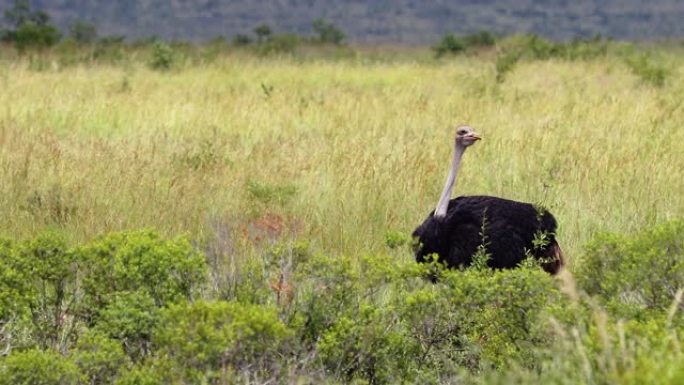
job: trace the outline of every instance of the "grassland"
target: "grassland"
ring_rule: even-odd
[[[283,226],[330,255],[387,253],[384,238],[388,229],[409,233],[434,206],[448,168],[454,124],[466,122],[480,130],[485,139],[468,153],[456,188],[457,194],[488,194],[544,204],[558,217],[561,243],[573,257],[596,231],[629,232],[684,215],[684,140],[682,99],[684,83],[678,66],[664,88],[646,85],[617,60],[605,59],[587,62],[543,61],[520,65],[503,84],[496,83],[492,61],[472,57],[435,63],[342,61],[338,62],[228,57],[212,64],[171,72],[155,72],[140,64],[125,69],[102,66],[33,71],[23,62],[3,63],[0,92],[1,233],[14,237],[27,237],[56,224],[81,241],[112,230],[155,227],[168,234],[187,233],[198,240],[211,235],[218,225],[236,228],[269,213],[284,218]]]
[[[91,383],[140,383],[140,378],[155,378],[158,383],[328,383],[349,382],[635,384],[655,381],[663,371],[662,383],[683,378],[679,333],[684,330],[681,305],[684,270],[681,235],[684,230],[684,54],[673,48],[650,47],[645,55],[667,71],[665,81],[652,82],[652,68],[612,53],[587,60],[520,60],[504,78],[497,77],[497,59],[491,52],[434,59],[423,51],[400,50],[384,58],[375,51],[346,51],[335,59],[307,55],[262,56],[236,52],[174,66],[168,71],[153,70],[144,54],[118,64],[86,63],[65,65],[53,56],[0,56],[0,237],[0,283],[27,303],[22,313],[8,295],[0,298],[0,342],[14,349],[0,364],[6,378],[40,362],[60,362],[66,366],[45,371],[64,373],[70,384],[85,375]],[[558,239],[570,260],[570,273],[557,280],[531,267],[511,272],[446,272],[438,285],[425,281],[407,246],[398,246],[435,206],[449,166],[454,129],[456,123],[470,123],[485,138],[466,152],[455,194],[487,194],[543,204],[553,212],[559,223]],[[261,325],[256,339],[221,340],[246,325]],[[249,350],[244,357],[211,351],[216,345]],[[40,291],[19,290],[21,273]],[[179,272],[190,254],[195,264],[187,277]],[[145,329],[132,336],[116,334],[130,325]],[[112,355],[100,361],[88,355],[94,351]],[[208,290],[204,288],[204,260],[209,267]],[[431,343],[430,329],[445,334]],[[162,241],[181,234],[191,241]],[[138,233],[142,228],[155,228],[162,234]],[[128,234],[98,238],[115,231],[132,231]]]

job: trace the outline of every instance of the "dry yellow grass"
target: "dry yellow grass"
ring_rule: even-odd
[[[579,253],[582,244],[598,230],[630,231],[684,215],[684,83],[678,67],[662,89],[643,84],[618,62],[609,58],[586,62],[545,61],[522,64],[501,84],[496,83],[492,61],[468,57],[440,64],[307,61],[226,57],[213,64],[169,73],[154,72],[141,65],[126,69],[94,66],[36,72],[19,63],[0,65],[0,235],[27,237],[49,226],[62,226],[74,239],[86,239],[111,230],[156,227],[167,233],[185,232],[200,240],[222,225],[245,232],[266,212],[285,218],[285,226],[299,238],[309,240],[317,251],[333,254],[387,253],[384,236],[389,229],[410,233],[435,205],[449,165],[454,124],[465,121],[478,129],[485,139],[466,153],[455,194],[486,194],[546,204],[558,219],[560,243],[571,257]]]

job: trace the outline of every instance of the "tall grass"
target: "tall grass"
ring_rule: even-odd
[[[224,232],[233,251],[276,238],[292,236],[310,241],[313,248],[331,254],[387,253],[384,239],[388,230],[409,233],[433,208],[447,172],[455,123],[468,122],[485,137],[465,155],[455,194],[488,194],[545,204],[558,219],[561,245],[571,257],[595,231],[633,231],[666,219],[684,216],[684,143],[681,66],[676,68],[661,88],[642,83],[619,58],[605,57],[584,62],[547,61],[521,63],[498,85],[493,60],[476,56],[435,63],[297,60],[275,57],[223,56],[206,65],[157,73],[143,61],[122,67],[100,66],[49,67],[37,72],[22,60],[0,64],[0,234],[27,238],[47,227],[60,226],[74,239],[88,239],[108,231],[152,226],[167,234],[186,233],[201,241]],[[254,186],[263,186],[266,195],[255,194]]]

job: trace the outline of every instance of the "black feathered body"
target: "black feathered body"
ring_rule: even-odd
[[[436,253],[440,261],[451,267],[469,266],[480,245],[484,245],[486,251],[489,255],[488,265],[493,268],[514,268],[526,257],[526,252],[540,260],[543,268],[554,275],[563,265],[562,253],[555,238],[557,224],[554,216],[545,209],[526,203],[489,196],[463,196],[450,200],[445,217],[434,217],[434,210],[428,217],[412,234],[419,242],[416,249],[416,260],[422,263],[428,255]]]

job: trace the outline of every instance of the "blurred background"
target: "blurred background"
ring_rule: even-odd
[[[684,2],[676,0],[643,1],[639,0],[593,0],[567,1],[541,0],[486,0],[482,1],[466,0],[443,1],[439,0],[375,0],[371,1],[289,0],[246,1],[242,0],[125,0],[119,1],[97,0],[0,0],[0,11],[5,13],[5,28],[10,29],[17,20],[6,14],[26,6],[44,11],[62,32],[67,32],[75,22],[92,23],[102,36],[124,36],[129,39],[156,37],[164,39],[201,41],[218,37],[231,38],[237,35],[249,35],[260,25],[268,26],[272,33],[313,34],[312,20],[325,19],[334,23],[343,31],[350,42],[421,44],[431,43],[447,32],[462,34],[485,30],[500,34],[534,34],[553,39],[567,39],[600,35],[617,39],[657,39],[679,37],[684,34]]]

